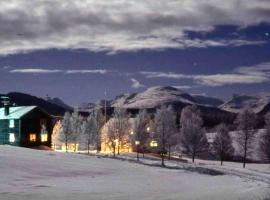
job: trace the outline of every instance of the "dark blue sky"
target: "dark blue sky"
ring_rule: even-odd
[[[194,7],[194,13],[178,15],[174,10],[172,6],[162,1],[166,5],[160,6],[144,5],[143,1],[138,3],[149,8],[141,11],[145,18],[134,17],[133,10],[127,11],[117,11],[117,16],[121,19],[115,19],[108,14],[114,13],[116,8],[121,7],[112,1],[113,6],[108,8],[104,1],[99,5],[91,5],[85,4],[85,9],[74,5],[57,10],[53,8],[54,13],[50,13],[50,5],[35,5],[43,10],[44,16],[35,22],[31,21],[31,16],[23,16],[24,4],[11,9],[7,5],[3,4],[0,10],[0,25],[5,22],[5,26],[0,26],[0,71],[0,92],[4,93],[14,91],[23,92],[42,97],[46,96],[59,97],[69,104],[74,105],[84,102],[94,102],[104,97],[104,91],[107,91],[108,99],[123,93],[143,91],[148,87],[159,85],[167,85],[176,86],[188,92],[208,95],[228,99],[235,93],[252,93],[269,92],[270,87],[270,18],[266,11],[270,6],[267,1],[253,0],[248,11],[244,3],[238,5],[242,13],[236,16],[233,1],[229,1],[227,11],[215,6],[216,11],[207,15],[196,12],[195,4],[189,5]],[[74,13],[78,8],[85,14],[78,14],[81,18],[72,17],[67,21],[52,17],[57,11],[63,14],[67,12]],[[216,5],[203,1],[201,7],[205,10]],[[96,12],[85,15],[86,6],[92,6]],[[163,9],[171,14],[163,15],[154,9]],[[103,14],[103,19],[95,18],[99,12]],[[73,27],[78,29],[81,31],[74,31]],[[217,17],[214,22],[211,17]],[[8,22],[13,26],[6,26]],[[78,22],[83,24],[77,27]],[[223,17],[226,13],[229,17]],[[84,1],[80,0],[82,6]],[[261,10],[257,9],[261,6]]]

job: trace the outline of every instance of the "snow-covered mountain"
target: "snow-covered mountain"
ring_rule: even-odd
[[[242,109],[248,106],[252,108],[255,113],[267,112],[266,110],[268,106],[269,108],[270,102],[270,94],[266,94],[250,95],[243,94],[241,95],[233,95],[232,99],[218,107],[220,108],[227,111],[237,113]]]
[[[193,104],[207,106],[218,106],[224,103],[220,100],[215,98],[199,95],[195,95],[189,94],[183,91],[173,87],[167,86],[157,86],[155,87],[151,87],[146,90],[145,91],[140,93],[126,94],[117,97],[112,101],[111,106],[115,107],[119,106],[129,108],[154,108],[160,106],[164,104],[181,103],[186,104]]]

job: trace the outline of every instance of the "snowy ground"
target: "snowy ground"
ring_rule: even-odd
[[[181,170],[165,169],[158,167],[153,167],[131,162],[116,160],[108,158],[98,158],[94,156],[88,156],[69,153],[51,152],[33,150],[16,147],[4,146],[0,146],[0,200],[18,199],[19,200],[33,199],[37,200],[42,199],[46,199],[50,200],[55,199],[71,200],[94,199],[115,199],[119,200],[140,199],[155,200],[160,199],[165,200],[182,199],[205,199],[209,200],[214,199],[264,199],[270,191],[268,182],[255,180],[251,177],[239,176],[228,174],[216,176],[212,176],[205,174],[201,174],[187,170]],[[177,165],[172,162],[168,165]]]

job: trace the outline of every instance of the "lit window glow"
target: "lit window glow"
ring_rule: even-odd
[[[48,140],[48,134],[41,134],[41,142],[47,142]]]
[[[14,128],[15,126],[14,119],[10,119],[12,120],[9,120],[9,128]]]
[[[158,145],[157,141],[154,140],[150,142],[150,147],[157,147]]]
[[[35,142],[36,140],[36,134],[32,133],[29,135],[29,138],[30,142]]]
[[[9,136],[9,142],[14,143],[15,141],[15,134],[14,133],[10,133]]]

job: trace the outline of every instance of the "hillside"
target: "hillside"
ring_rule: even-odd
[[[111,106],[115,107],[119,106],[127,108],[141,108],[139,109],[148,108],[155,108],[160,106],[164,104],[170,104],[178,102],[178,103],[189,104],[193,104],[205,106],[217,106],[222,104],[223,103],[220,99],[199,95],[193,95],[173,87],[167,86],[168,87],[158,86],[156,87],[151,87],[144,91],[145,92],[130,94],[124,94],[115,98],[112,102]]]
[[[207,127],[212,127],[222,122],[232,124],[235,118],[235,114],[220,109],[216,106],[223,103],[220,99],[199,95],[193,95],[173,87],[168,86],[164,87],[159,86],[157,87],[152,87],[140,93],[126,94],[119,96],[112,100],[111,107],[119,107],[119,106],[127,108],[132,114],[137,113],[141,109],[146,109],[151,112],[155,112],[155,109],[163,105],[171,105],[177,113],[178,117],[180,117],[181,110],[188,105],[196,105],[200,109],[204,122]]]
[[[218,107],[229,112],[237,113],[242,109],[248,106],[253,109],[254,112],[259,114],[262,113],[267,113],[270,109],[270,96],[269,94],[265,94],[251,95],[242,94],[240,95],[233,95],[232,99]]]

